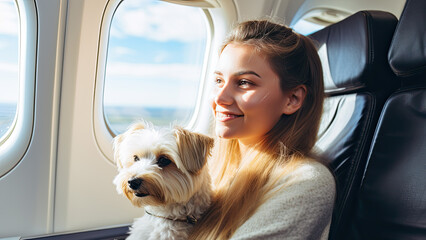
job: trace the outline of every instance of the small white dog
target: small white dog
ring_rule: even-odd
[[[114,138],[114,156],[119,172],[113,181],[119,193],[125,195],[135,206],[144,207],[146,213],[143,217],[136,219],[130,230],[130,236],[126,239],[187,239],[189,231],[209,206],[211,202],[211,182],[206,163],[214,142],[212,138],[177,127],[173,128],[157,128],[146,122],[133,124],[125,133]]]

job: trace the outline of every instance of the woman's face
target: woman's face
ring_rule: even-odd
[[[253,47],[245,45],[233,44],[228,44],[221,54],[218,63],[215,73],[215,83],[214,100],[212,105],[216,121],[216,134],[220,137],[228,139],[238,139],[240,143],[247,145],[258,142],[278,121],[284,112],[289,100],[288,94],[283,93],[280,87],[279,78],[271,68],[265,57],[255,51]]]

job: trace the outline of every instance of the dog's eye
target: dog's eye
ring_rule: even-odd
[[[157,161],[157,165],[162,168],[170,164],[171,162],[172,161],[165,156],[160,156]]]
[[[140,160],[138,156],[136,155],[133,156],[135,162],[139,161]]]

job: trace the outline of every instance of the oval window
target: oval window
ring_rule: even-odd
[[[16,116],[18,103],[19,93],[18,59],[19,53],[18,54],[19,36],[19,21],[18,10],[15,1],[11,0],[5,0],[0,2],[0,80],[0,145],[7,137],[13,128],[14,122]]]
[[[177,123],[183,126],[189,123],[196,108],[207,38],[207,30],[206,17],[202,10],[197,8],[150,0],[138,1],[131,1],[125,0],[119,5],[112,19],[109,35],[108,51],[105,74],[104,100],[103,105],[106,122],[109,128],[116,134],[124,131],[129,124],[140,119],[145,119],[157,125],[168,125],[172,123]]]

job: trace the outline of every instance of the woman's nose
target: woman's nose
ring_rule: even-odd
[[[216,90],[216,94],[214,98],[215,103],[218,105],[231,105],[233,101],[233,96],[232,91],[229,85],[226,84]]]

